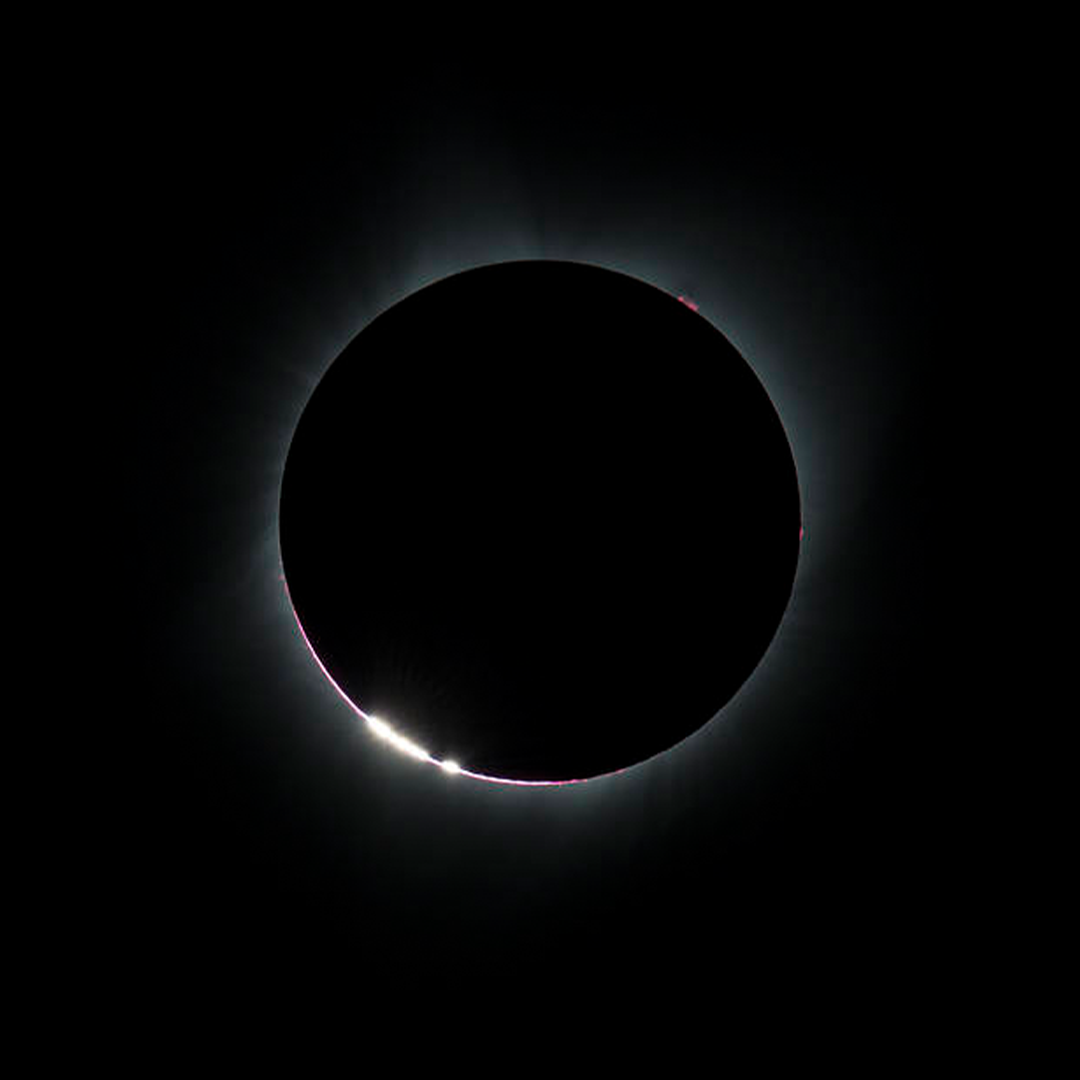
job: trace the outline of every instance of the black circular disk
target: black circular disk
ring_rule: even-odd
[[[307,640],[334,682],[363,713],[377,716],[432,756],[483,776],[532,781],[581,779],[625,768],[669,748],[708,722],[749,677],[773,639],[792,590],[799,550],[800,504],[794,460],[777,412],[749,366],[716,328],[676,298],[638,279],[590,265],[553,261],[501,263],[463,272],[422,288],[375,318],[336,359],[306,405],[288,452],[280,500],[280,545],[288,593]]]

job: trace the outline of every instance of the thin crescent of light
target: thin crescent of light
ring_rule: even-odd
[[[467,769],[452,759],[439,759],[418,744],[404,736],[383,719],[365,712],[350,698],[336,681],[318,655],[307,636],[291,598],[282,566],[281,578],[291,611],[303,641],[321,671],[334,689],[356,715],[363,720],[367,729],[373,736],[409,757],[438,767],[447,775],[459,775],[486,782],[507,785],[534,787],[562,786],[572,784],[580,784],[600,777],[591,777],[560,780],[523,780],[487,775]],[[625,770],[620,769],[603,775],[614,775]]]

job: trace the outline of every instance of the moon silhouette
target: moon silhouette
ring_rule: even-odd
[[[544,260],[501,263],[467,270],[422,287],[373,319],[334,360],[305,406],[289,447],[279,495],[280,552],[290,602],[307,642],[329,678],[380,737],[415,756],[469,776],[523,783],[579,781],[627,768],[674,746],[715,718],[754,672],[776,635],[793,588],[799,554],[801,511],[796,466],[780,417],[749,363],[695,306],[637,278],[590,264]]]

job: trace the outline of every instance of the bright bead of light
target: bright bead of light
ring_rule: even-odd
[[[374,716],[369,716],[365,718],[369,728],[376,736],[387,739],[391,736],[391,731],[388,725],[380,719]]]
[[[366,716],[366,722],[370,730],[378,737],[389,743],[400,751],[418,760],[431,761],[433,760],[428,752],[410,740],[394,731],[386,722],[374,716]]]

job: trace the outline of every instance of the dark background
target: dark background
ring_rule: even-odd
[[[867,68],[723,82],[620,74],[568,83],[561,76],[466,78],[297,81],[278,76],[165,79],[120,108],[114,198],[131,224],[116,287],[132,299],[122,326],[135,358],[113,369],[123,422],[115,436],[125,504],[110,546],[121,549],[125,586],[107,679],[119,704],[105,790],[109,837],[95,870],[111,939],[148,974],[179,982],[217,972],[317,966],[334,980],[413,980],[428,974],[552,978],[567,971],[729,970],[852,969],[880,978],[946,936],[950,915],[936,761],[948,716],[937,690],[940,576],[933,571],[932,489],[940,424],[937,383],[948,349],[955,138],[949,101],[902,65]],[[691,297],[748,359],[782,414],[799,468],[806,538],[791,604],[775,643],[751,681],[719,718],[670,753],[620,775],[566,788],[520,790],[447,777],[376,745],[326,683],[297,636],[278,574],[275,504],[287,443],[307,396],[340,349],[378,312],[431,279],[490,261],[550,257],[596,262]]]

